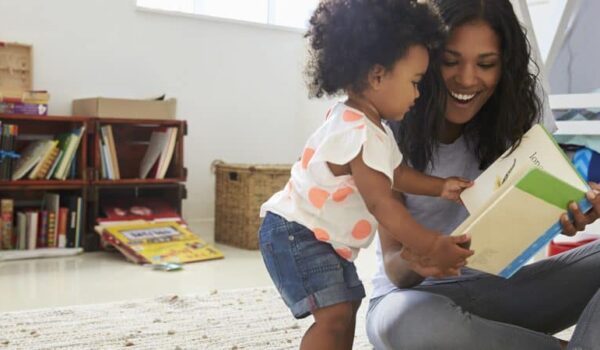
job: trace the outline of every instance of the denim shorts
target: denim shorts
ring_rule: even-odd
[[[365,297],[365,291],[362,283],[358,277],[355,265],[339,256],[334,250],[330,244],[317,240],[314,236],[313,232],[304,226],[295,222],[290,222],[276,214],[268,212],[259,231],[259,247],[268,272],[286,304],[296,318],[303,318],[311,314],[314,310],[340,303],[360,300]]]

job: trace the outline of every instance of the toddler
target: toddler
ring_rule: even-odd
[[[468,237],[447,237],[422,227],[409,214],[403,204],[394,197],[393,190],[421,195],[438,196],[458,202],[460,192],[471,185],[470,181],[458,178],[441,179],[424,175],[402,164],[402,157],[391,131],[383,120],[401,120],[419,95],[418,85],[428,66],[430,47],[442,40],[440,24],[425,5],[408,0],[322,0],[311,18],[307,35],[310,46],[310,57],[307,72],[312,96],[345,94],[348,99],[334,105],[327,114],[325,122],[309,138],[302,152],[301,159],[292,166],[290,182],[261,206],[261,214],[264,218],[259,234],[260,249],[268,271],[286,304],[297,319],[313,314],[315,322],[302,338],[301,349],[352,349],[356,313],[365,292],[353,263],[360,249],[369,246],[378,225],[384,226],[413,253],[425,258],[427,263],[454,274],[472,252],[457,245],[468,241]]]

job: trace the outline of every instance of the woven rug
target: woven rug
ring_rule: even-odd
[[[46,349],[169,349],[174,350],[195,349],[298,349],[302,335],[312,322],[312,318],[296,321],[282,302],[274,287],[238,290],[214,291],[207,295],[197,296],[170,296],[122,302],[0,313],[0,349]],[[365,301],[359,312],[354,349],[371,349],[364,330],[364,317],[367,309]]]

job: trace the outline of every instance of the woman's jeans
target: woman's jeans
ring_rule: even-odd
[[[568,349],[600,349],[600,240],[581,247],[524,267],[510,279],[488,275],[472,280],[416,287],[411,289],[396,290],[386,295],[371,300],[367,316],[367,333],[372,344],[378,349],[426,350],[431,349],[482,349],[491,350],[524,349],[528,350],[547,349],[560,349],[558,340],[550,335],[578,323]]]

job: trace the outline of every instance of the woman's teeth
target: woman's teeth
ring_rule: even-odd
[[[476,93],[474,94],[461,94],[450,91],[451,96],[461,102],[467,102],[473,99],[476,95]]]

